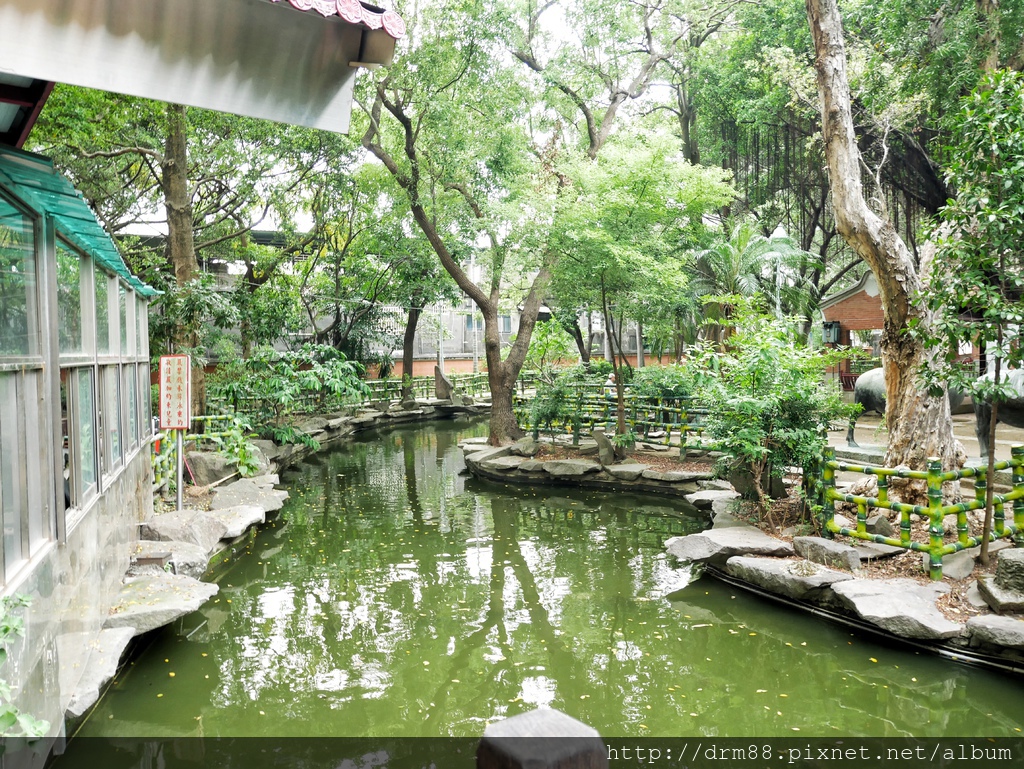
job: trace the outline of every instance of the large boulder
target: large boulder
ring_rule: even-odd
[[[238,472],[237,461],[217,452],[205,451],[191,451],[186,456],[187,464],[192,476],[193,481],[196,486],[208,486],[232,475]]]
[[[850,573],[832,570],[807,560],[797,561],[785,559],[736,556],[729,559],[726,564],[726,572],[730,575],[749,583],[759,586],[773,593],[797,600],[813,600],[821,596],[830,585],[854,578]]]
[[[789,556],[794,554],[792,547],[786,542],[772,538],[754,527],[748,525],[712,529],[689,535],[669,539],[666,543],[666,548],[670,554],[684,562],[709,562],[717,566],[724,566],[730,557],[740,555]]]
[[[210,516],[206,512],[192,509],[184,509],[155,516],[142,524],[140,530],[140,539],[167,542],[179,541],[191,543],[198,546],[208,553],[213,549],[226,534],[227,528],[224,522]]]
[[[949,592],[949,586],[941,583],[922,584],[910,579],[898,578],[889,580],[855,579],[834,584],[831,589],[844,605],[864,620],[898,636],[918,639],[937,640],[958,637],[963,631],[963,626],[947,620],[939,611],[935,602],[939,596]]]
[[[592,431],[592,436],[596,444],[599,459],[602,465],[606,467],[613,464],[619,456],[619,453],[616,447],[608,437],[603,426],[595,426]]]
[[[450,400],[454,391],[454,387],[452,383],[444,374],[437,365],[434,369],[435,383],[435,398],[442,400]]]

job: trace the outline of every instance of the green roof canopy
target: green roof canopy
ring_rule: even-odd
[[[143,283],[128,270],[120,252],[80,194],[71,183],[54,169],[52,161],[41,156],[0,146],[0,185],[7,187],[40,213],[51,216],[60,234],[108,270],[120,276],[141,296],[151,297],[160,293]]]

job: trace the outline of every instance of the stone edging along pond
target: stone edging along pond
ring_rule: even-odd
[[[950,591],[949,583],[920,582],[911,578],[875,579],[862,576],[861,561],[891,555],[874,546],[854,546],[818,537],[795,537],[791,543],[770,536],[731,514],[739,495],[726,481],[714,480],[710,472],[655,471],[638,461],[605,464],[586,457],[567,459],[532,459],[538,448],[529,438],[509,447],[492,448],[476,438],[460,442],[469,472],[478,477],[500,482],[527,485],[566,485],[611,491],[634,491],[679,496],[712,516],[713,526],[704,532],[668,539],[665,549],[682,563],[705,566],[712,575],[761,595],[891,640],[971,663],[1024,675],[1024,622],[1018,614],[1024,610],[1024,549],[1000,549],[996,577],[980,585],[983,598],[1005,614],[980,614],[960,623],[947,619],[938,609],[937,600]]]
[[[982,615],[962,624],[949,622],[936,610],[935,599],[949,586],[905,580],[869,580],[856,575],[864,549],[814,537],[796,538],[793,545],[768,536],[730,514],[737,494],[731,485],[704,472],[657,471],[637,462],[605,465],[589,459],[541,460],[515,455],[513,447],[492,448],[475,439],[461,442],[471,474],[494,481],[532,485],[570,485],[613,491],[631,491],[679,496],[714,518],[711,530],[668,540],[666,550],[684,562],[707,565],[709,572],[730,582],[802,608],[920,648],[1020,673],[1024,672],[1024,620],[1008,616]],[[262,474],[216,487],[209,509],[162,513],[146,521],[119,599],[88,662],[89,673],[73,697],[66,717],[74,722],[88,711],[117,671],[120,660],[132,639],[195,610],[218,592],[218,585],[199,580],[212,565],[252,528],[280,509],[289,493],[279,489],[276,471],[360,432],[417,422],[487,414],[488,405],[456,405],[448,401],[430,401],[401,408],[307,417],[297,425],[319,443],[319,449],[298,445],[279,446],[269,441],[256,441],[265,459]],[[1004,550],[999,560],[1018,576],[1024,579],[1024,550]],[[1024,594],[1018,609],[1024,612]]]

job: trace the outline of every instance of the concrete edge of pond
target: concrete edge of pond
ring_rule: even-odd
[[[288,445],[273,453],[264,472],[255,476],[237,479],[215,488],[210,510],[187,509],[154,515],[141,523],[132,564],[124,576],[121,594],[106,623],[105,642],[89,649],[80,664],[94,674],[85,677],[71,698],[72,707],[64,714],[69,727],[84,720],[145,636],[194,611],[219,591],[218,585],[199,579],[236,545],[281,508],[289,492],[275,488],[280,483],[278,471],[363,432],[421,422],[479,416],[488,413],[489,404],[454,404],[450,401],[431,399],[412,408],[378,411],[361,410],[352,415],[307,416],[305,422],[320,425],[312,436],[319,446]]]

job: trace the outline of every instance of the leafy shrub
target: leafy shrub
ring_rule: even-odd
[[[847,422],[856,407],[845,403],[835,383],[825,377],[825,369],[847,355],[843,350],[814,351],[799,343],[790,325],[755,311],[752,303],[746,301],[733,307],[734,330],[720,348],[709,344],[700,347],[692,362],[699,403],[708,411],[705,421],[706,432],[732,460],[751,472],[761,512],[767,511],[767,489],[771,475],[781,476],[789,466],[805,467],[820,453],[824,432],[835,422]]]
[[[284,415],[298,411],[325,410],[330,406],[361,401],[369,396],[370,390],[361,377],[364,368],[357,362],[348,360],[344,354],[329,346],[308,344],[293,352],[279,352],[269,348],[258,348],[250,358],[223,365],[207,384],[211,396],[225,400],[237,411],[244,412],[256,425],[280,425]]]

